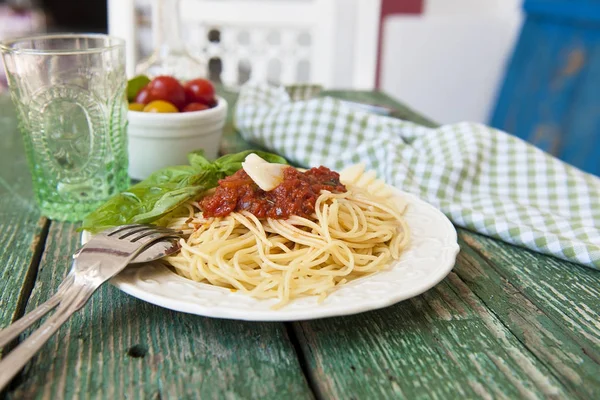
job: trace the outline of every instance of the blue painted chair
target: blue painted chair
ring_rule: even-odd
[[[567,162],[583,170],[600,176],[600,0],[525,0],[524,7],[527,16],[505,77],[491,121],[491,125],[511,133],[529,142]]]

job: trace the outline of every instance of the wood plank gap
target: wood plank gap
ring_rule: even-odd
[[[590,348],[588,344],[580,341],[577,336],[571,334],[571,330],[567,329],[562,329],[563,333],[580,346],[582,351],[591,359],[596,363],[600,365],[600,355],[594,348]],[[510,280],[507,274],[503,273],[502,269],[497,267],[495,263],[490,260],[486,255],[483,250],[476,247],[471,246],[467,241],[463,241],[463,244],[468,246],[473,251],[492,269],[501,277],[509,282]],[[530,302],[542,313],[549,319],[557,325],[562,326],[563,321],[558,320],[551,314],[544,311],[537,303],[535,298],[533,298],[524,291],[514,285],[510,285],[514,287],[515,291],[524,297]]]
[[[35,246],[34,252],[23,284],[23,289],[20,293],[17,303],[12,323],[22,317],[25,313],[26,308],[37,278],[39,268],[45,247],[50,225],[50,220],[42,216],[43,223],[39,238]]]
[[[41,217],[42,227],[39,237],[36,242],[30,264],[28,265],[26,274],[23,282],[23,286],[18,297],[12,322],[13,323],[22,317],[25,313],[26,307],[36,282],[41,259],[44,251],[49,230],[50,222],[46,217]],[[0,392],[0,399],[4,399],[7,393],[15,389],[20,384],[22,371],[15,377],[4,391]],[[12,351],[20,342],[20,335],[4,347],[3,352],[0,356],[1,359]]]
[[[324,399],[326,398],[319,388],[310,369],[308,360],[300,344],[299,336],[298,336],[294,327],[294,323],[290,322],[285,322],[284,325],[290,342],[298,359],[299,364],[308,386],[311,391],[314,398],[318,400]],[[301,328],[298,324],[298,329],[302,329]]]

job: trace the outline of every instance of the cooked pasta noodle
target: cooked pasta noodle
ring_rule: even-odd
[[[167,257],[166,261],[182,276],[193,280],[243,292],[259,299],[277,298],[279,302],[273,308],[282,307],[291,300],[302,296],[317,295],[321,301],[336,287],[347,282],[385,269],[393,260],[397,260],[409,242],[409,232],[396,197],[389,199],[374,197],[359,187],[349,187],[346,193],[333,193],[322,191],[316,202],[314,216],[307,218],[293,215],[286,219],[259,219],[247,211],[235,212],[220,218],[204,218],[196,202],[186,205],[188,216],[172,219],[167,223],[170,227],[184,230],[189,236],[181,241],[181,251],[176,255]]]

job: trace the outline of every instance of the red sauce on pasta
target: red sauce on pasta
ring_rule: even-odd
[[[205,217],[223,217],[234,211],[246,210],[260,218],[270,218],[283,219],[293,215],[307,217],[314,213],[315,203],[322,189],[335,193],[346,192],[346,188],[339,180],[339,173],[322,166],[317,168],[313,168],[305,172],[301,172],[292,167],[284,169],[284,181],[271,191],[265,192],[256,185],[243,169],[228,177],[219,181],[219,185],[214,194],[206,197],[200,201],[200,207]]]

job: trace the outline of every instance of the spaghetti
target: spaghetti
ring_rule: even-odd
[[[321,189],[314,205],[314,213],[309,216],[290,215],[285,219],[259,218],[246,209],[230,212],[227,216],[215,217],[205,217],[200,209],[202,202],[192,202],[186,205],[186,216],[169,219],[168,227],[184,230],[188,239],[181,239],[181,252],[165,259],[179,275],[192,280],[243,292],[258,299],[276,298],[280,301],[273,307],[278,309],[297,297],[316,295],[322,300],[337,287],[347,282],[385,269],[393,260],[397,260],[409,242],[409,230],[402,216],[403,207],[398,207],[398,197],[381,197],[370,194],[364,187],[348,186],[346,191],[337,193]]]

